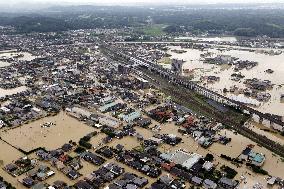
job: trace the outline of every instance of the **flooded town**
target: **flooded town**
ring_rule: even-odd
[[[135,26],[86,28],[50,31],[16,32],[20,26],[11,27],[4,24],[0,29],[0,189],[100,189],[267,189],[284,189],[284,40],[268,36],[242,37],[231,35],[211,35],[205,32],[201,35],[180,31],[169,34],[150,34],[157,30],[145,32],[137,31],[140,27]],[[153,28],[153,18],[148,15],[142,23]],[[154,25],[165,30],[170,28],[163,25]],[[40,22],[34,25],[44,28]],[[174,11],[180,12],[182,8],[178,7]],[[166,12],[172,9],[162,9]],[[103,21],[108,22],[107,16]]]

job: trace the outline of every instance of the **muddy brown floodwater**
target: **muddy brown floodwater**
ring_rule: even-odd
[[[58,115],[44,118],[21,126],[16,128],[5,131],[6,132],[2,131],[1,135],[2,139],[17,147],[27,151],[40,147],[44,147],[48,150],[55,149],[61,147],[64,143],[68,143],[70,140],[77,141],[82,137],[89,133],[94,131],[95,129],[81,122],[76,119],[69,116],[64,112],[60,112]],[[42,128],[41,125],[48,122],[54,123],[55,125],[48,128]]]
[[[11,161],[21,157],[24,155],[21,153],[16,149],[12,147],[4,142],[0,140],[0,168],[0,175],[8,182],[12,184],[12,185],[18,189],[24,189],[25,187],[16,180],[18,179],[16,179],[7,173],[2,169],[3,167],[4,166],[10,163],[11,163]]]
[[[11,89],[4,89],[0,88],[0,98],[3,97],[15,94],[26,91],[27,89],[28,88],[24,86],[20,86],[22,87],[19,87]]]
[[[271,113],[279,115],[284,116],[284,104],[280,100],[281,94],[284,94],[284,86],[282,86],[284,83],[284,53],[277,55],[272,56],[265,54],[239,50],[226,50],[221,52],[216,49],[209,49],[208,52],[212,52],[216,55],[230,55],[239,58],[240,60],[244,60],[255,61],[259,63],[257,66],[249,70],[243,69],[245,70],[240,71],[245,77],[245,79],[249,79],[256,78],[263,80],[269,80],[275,85],[272,90],[268,91],[271,95],[271,99],[267,102],[261,103],[260,107],[254,107],[263,112],[267,113]],[[245,88],[243,81],[239,82],[233,81],[231,79],[231,74],[235,73],[233,67],[229,66],[227,68],[223,66],[216,65],[203,63],[200,59],[200,54],[205,53],[201,51],[194,49],[184,49],[188,52],[182,54],[178,54],[171,51],[173,49],[181,49],[181,47],[171,47],[168,53],[172,55],[172,58],[176,58],[185,60],[187,62],[183,65],[183,69],[195,70],[194,71],[195,80],[198,82],[201,76],[216,76],[220,77],[220,81],[210,84],[206,84],[206,87],[223,95],[223,89],[225,88],[229,89],[230,87],[235,85],[240,88]],[[271,74],[264,72],[268,69],[271,69],[275,72]],[[227,96],[236,96],[233,94],[227,94]],[[239,95],[240,97],[245,98],[243,95]]]
[[[215,143],[207,149],[198,146],[197,142],[190,136],[182,136],[178,131],[178,127],[172,123],[162,124],[162,130],[159,132],[162,134],[168,134],[170,133],[182,137],[183,141],[182,143],[174,147],[164,144],[159,148],[163,152],[173,151],[181,148],[187,151],[200,154],[204,156],[208,153],[214,154],[215,159],[213,163],[220,168],[222,165],[226,165],[230,167],[235,169],[239,174],[234,179],[240,180],[242,175],[246,177],[247,184],[241,183],[240,188],[243,189],[251,189],[255,183],[260,183],[265,187],[267,186],[266,181],[267,176],[260,175],[254,173],[243,165],[241,167],[237,167],[224,159],[220,158],[220,155],[223,154],[234,158],[239,156],[246,147],[247,145],[252,144],[254,145],[253,151],[264,154],[266,158],[266,161],[263,166],[263,169],[267,170],[271,175],[276,176],[283,177],[284,165],[280,157],[274,154],[270,151],[264,148],[259,146],[253,142],[249,139],[243,136],[238,134],[234,134],[232,131],[226,130],[221,131],[220,134],[225,135],[230,138],[232,138],[232,142],[226,145]],[[139,132],[144,135],[149,136],[151,131],[144,129],[139,129]],[[273,188],[277,188],[276,186]]]

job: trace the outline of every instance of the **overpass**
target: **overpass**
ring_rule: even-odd
[[[231,99],[220,94],[210,90],[191,81],[185,77],[177,75],[169,70],[162,67],[154,63],[142,58],[130,56],[121,51],[111,48],[103,46],[103,47],[118,56],[128,60],[134,65],[137,65],[145,67],[151,71],[156,73],[169,80],[177,84],[186,88],[194,91],[208,98],[220,103],[233,107],[238,110],[240,110],[244,113],[250,114],[252,116],[258,117],[259,122],[261,123],[266,120],[270,123],[270,125],[276,128],[281,128],[278,130],[284,130],[284,123],[281,119],[276,116],[258,111],[238,101]]]

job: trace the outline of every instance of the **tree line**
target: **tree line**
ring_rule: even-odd
[[[100,7],[92,6],[88,7],[76,6],[65,7],[53,12],[49,11],[43,11],[39,14],[8,14],[4,13],[0,14],[0,25],[7,25],[14,26],[17,32],[23,33],[34,32],[53,32],[70,30],[75,29],[113,28],[136,27],[149,24],[149,20],[155,24],[164,24],[169,26],[163,30],[169,34],[176,33],[191,32],[195,34],[206,32],[213,34],[233,34],[239,36],[245,36],[252,37],[262,35],[266,35],[270,37],[279,38],[284,37],[284,11],[280,9],[220,9],[216,8],[212,9],[207,8],[197,9],[187,9],[179,10],[178,8],[158,7],[151,9],[147,7]]]

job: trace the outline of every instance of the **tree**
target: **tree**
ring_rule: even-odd
[[[204,159],[206,161],[213,161],[214,157],[213,155],[208,153]]]

